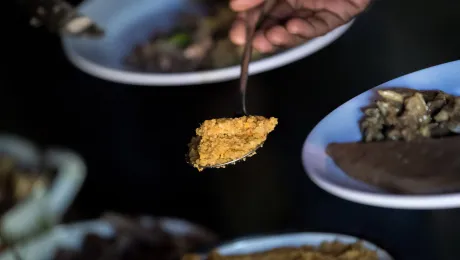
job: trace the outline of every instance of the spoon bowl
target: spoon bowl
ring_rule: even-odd
[[[261,144],[260,144],[255,148],[241,157],[224,163],[213,165],[201,166],[203,170],[204,169],[220,168],[224,168],[227,166],[236,164],[237,162],[244,161],[248,158],[256,154],[256,150],[262,147],[264,143],[263,141]],[[188,155],[187,156],[187,163],[188,163],[193,166],[193,162],[192,164]]]
[[[254,8],[246,12],[246,38],[247,40],[245,44],[241,62],[240,85],[240,90],[242,110],[242,116],[248,116],[246,105],[246,97],[247,83],[249,75],[249,64],[251,60],[252,54],[252,44],[255,32],[260,28],[265,18],[267,12],[271,10],[276,4],[277,0],[266,0],[262,7],[261,13],[255,25],[248,22],[249,18],[247,17],[253,16],[258,11],[260,7]],[[262,147],[264,142],[258,145],[252,150],[245,154],[241,157],[224,163],[214,165],[200,166],[202,169],[217,168],[223,168],[229,165],[233,165],[240,161],[244,161],[246,158],[253,156],[260,147]],[[188,162],[193,165],[190,159],[188,155]]]

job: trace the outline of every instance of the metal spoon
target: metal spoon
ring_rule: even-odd
[[[255,32],[259,30],[265,20],[267,14],[276,4],[277,0],[266,0],[262,8],[261,13],[257,21],[254,25],[249,22],[248,19],[245,19],[246,27],[246,41],[245,45],[241,64],[240,83],[240,92],[242,100],[242,109],[243,115],[248,115],[246,108],[246,97],[247,83],[249,74],[248,70],[249,66],[252,56],[252,44]],[[247,12],[246,17],[251,17],[254,13],[258,11],[258,7]]]
[[[244,116],[248,115],[246,107],[246,94],[249,71],[248,71],[250,62],[252,57],[252,44],[254,36],[256,31],[258,31],[265,20],[267,13],[274,7],[278,0],[265,0],[265,1],[262,7],[261,13],[256,23],[252,24],[248,21],[248,17],[255,15],[255,12],[258,12],[260,7],[257,7],[251,10],[247,11],[245,20],[246,26],[246,41],[243,54],[241,63],[240,84],[240,90],[242,110],[242,115],[240,114],[236,117]],[[223,163],[214,165],[203,166],[202,169],[215,168],[222,168],[228,165],[234,164],[240,161],[243,161],[247,158],[255,154],[257,149],[263,146],[263,142],[260,144],[251,151],[247,153],[241,157],[228,162]]]

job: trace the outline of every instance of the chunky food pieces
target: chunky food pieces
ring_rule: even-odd
[[[13,157],[7,154],[0,154],[0,216],[4,215],[15,206],[23,201],[33,197],[35,198],[40,197],[46,194],[46,191],[50,186],[56,174],[56,171],[47,168],[37,167],[37,165],[24,165],[19,162]],[[0,253],[9,248],[13,244],[7,243],[3,243],[0,246]]]
[[[195,250],[200,247],[207,246],[215,242],[216,238],[214,234],[200,228],[192,231],[187,229],[175,235],[159,221],[152,222],[151,225],[143,225],[141,220],[123,217],[116,214],[107,214],[104,219],[108,221],[115,227],[115,235],[112,237],[104,237],[97,234],[91,233],[85,236],[80,250],[61,248],[55,253],[54,260],[158,260],[180,260],[181,256],[191,250]]]
[[[260,116],[244,116],[237,118],[226,118],[206,120],[200,127],[196,129],[196,136],[193,137],[189,145],[189,159],[193,166],[200,170],[207,166],[211,166],[226,163],[242,157],[254,150],[266,140],[268,134],[274,130],[279,120],[273,117],[267,118]]]
[[[460,97],[456,97],[447,94],[441,91],[418,91],[407,89],[398,89],[396,90],[378,90],[380,99],[376,101],[375,106],[364,109],[365,117],[361,123],[361,127],[363,134],[363,141],[367,142],[387,140],[402,140],[409,141],[422,138],[434,138],[458,134],[460,133]]]
[[[360,124],[363,136],[363,142],[345,143],[333,143],[328,145],[327,152],[332,158],[337,166],[352,177],[375,186],[397,193],[430,193],[451,192],[460,189],[460,136],[460,98],[445,93],[441,91],[419,91],[407,89],[391,89],[387,90],[379,90],[380,99],[376,101],[375,105],[364,109],[365,116]]]
[[[229,8],[228,0],[190,0],[186,3],[192,5],[185,11],[168,14],[169,19],[175,23],[171,28],[162,31],[157,28],[146,42],[143,42],[134,47],[125,60],[125,64],[130,68],[138,71],[164,73],[174,73],[189,72],[222,68],[240,64],[243,51],[243,46],[238,46],[232,43],[228,36],[229,29],[236,18],[236,13]],[[252,60],[263,59],[266,55],[254,50],[252,51]]]
[[[263,252],[241,255],[224,256],[215,251],[211,252],[207,257],[207,260],[378,260],[378,255],[375,251],[367,249],[360,243],[346,244],[335,241],[336,242],[324,242],[318,247],[307,246],[297,247],[290,247],[278,248]],[[186,255],[181,260],[200,260],[200,258]]]
[[[13,158],[7,155],[0,155],[0,216],[7,211],[17,203],[26,198],[33,193],[38,196],[43,195],[44,191],[48,188],[55,174],[53,171],[22,166]]]
[[[195,71],[221,68],[231,66],[240,63],[241,55],[243,51],[242,47],[234,45],[230,40],[228,36],[228,31],[237,15],[228,7],[228,1],[206,0],[191,0],[187,3],[193,6],[189,10],[170,14],[171,20],[175,22],[174,26],[168,30],[160,31],[154,31],[153,36],[146,42],[136,46],[126,59],[126,63],[129,67],[146,72],[175,73]],[[262,56],[257,51],[253,51],[253,58],[256,59]]]

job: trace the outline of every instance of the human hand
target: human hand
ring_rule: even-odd
[[[275,7],[267,14],[268,16],[260,31],[256,32],[253,42],[254,48],[261,52],[266,53],[274,51],[276,46],[283,46],[288,47],[294,45],[302,40],[315,38],[321,36],[342,25],[348,22],[355,16],[363,11],[369,4],[371,0],[279,0]],[[262,4],[266,0],[230,0],[230,6],[232,10],[239,13],[238,18],[234,23],[230,31],[230,38],[236,45],[243,45],[245,42],[245,19],[252,23],[257,21],[260,11],[255,13],[252,17],[244,17],[246,11]]]

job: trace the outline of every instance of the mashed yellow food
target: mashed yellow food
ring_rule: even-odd
[[[366,248],[360,243],[346,244],[336,241],[332,242],[323,242],[320,246],[316,247],[309,246],[276,248],[268,251],[249,254],[224,256],[213,250],[207,257],[207,260],[378,260],[379,258],[377,252]],[[182,260],[197,260],[204,259],[199,255],[194,255],[190,254],[183,257]]]
[[[244,116],[237,118],[226,118],[206,120],[200,127],[196,129],[196,136],[193,137],[189,145],[189,158],[194,167],[201,171],[204,167],[227,163],[242,157],[250,153],[265,141],[269,133],[274,130],[279,120],[273,117],[267,118],[260,116]]]

